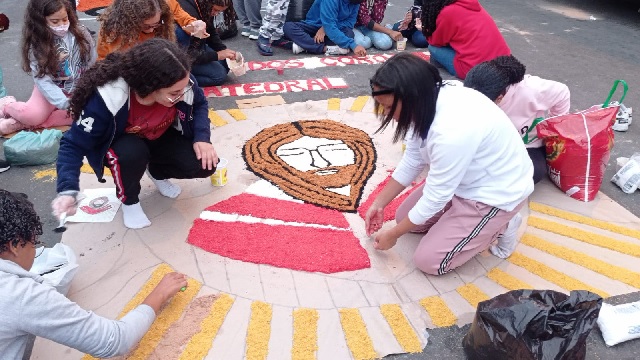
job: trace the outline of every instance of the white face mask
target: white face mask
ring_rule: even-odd
[[[68,23],[64,25],[54,26],[48,26],[51,28],[55,35],[62,37],[65,36],[69,28],[70,23]]]

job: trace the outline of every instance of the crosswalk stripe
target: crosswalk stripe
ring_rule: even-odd
[[[369,100],[370,96],[358,96],[355,100],[350,109],[350,111],[355,112],[361,112],[364,107]]]
[[[380,306],[380,311],[389,325],[395,337],[405,352],[410,353],[414,353],[421,352],[422,348],[421,343],[416,333],[398,304],[384,304]]]
[[[457,318],[449,308],[443,299],[438,296],[431,296],[420,300],[420,303],[423,307],[430,317],[434,325],[438,327],[447,327],[456,324]]]
[[[595,219],[585,216],[562,210],[546,205],[534,202],[529,202],[529,208],[530,210],[564,219],[578,223],[587,225],[623,235],[640,239],[640,230],[631,229],[610,223],[606,221]]]
[[[613,265],[580,252],[552,243],[541,238],[530,234],[524,234],[521,240],[521,243],[545,252],[557,257],[581,266],[608,277],[612,279],[620,281],[636,288],[640,290],[640,273],[631,271],[625,268]]]
[[[341,100],[340,98],[332,98],[328,99],[328,106],[327,110],[340,110],[340,106]]]
[[[266,359],[268,352],[268,345],[271,333],[272,305],[261,301],[254,301],[251,305],[251,315],[247,332],[246,341],[246,354],[245,359],[250,360],[262,360]]]
[[[533,289],[533,287],[527,283],[501,270],[497,268],[493,268],[487,273],[487,277],[503,287],[509,290],[528,289]]]
[[[226,294],[220,294],[219,298],[213,303],[208,315],[201,323],[200,328],[201,330],[190,339],[180,357],[180,360],[202,359],[206,356],[212,345],[213,340],[216,336],[222,324],[234,301],[232,297]]]
[[[217,127],[223,126],[229,123],[221,117],[214,109],[209,109],[208,114],[208,116],[212,124]]]
[[[158,266],[152,273],[149,279],[143,286],[135,296],[128,302],[120,313],[117,318],[119,319],[121,318],[136,307],[141,304],[144,300],[151,292],[157,286],[164,276],[174,271],[169,265],[163,263]]]
[[[489,299],[489,296],[486,294],[475,285],[471,283],[459,287],[455,290],[470,304],[474,307],[477,307],[479,302],[484,301]]]
[[[348,308],[350,309],[339,309],[341,323],[349,349],[356,360],[374,359],[379,358],[374,348],[370,337],[367,331],[366,326],[358,310],[359,309]]]
[[[318,310],[302,308],[293,311],[293,337],[291,355],[292,360],[312,360],[316,359],[316,353],[318,349],[318,321],[319,317]]]
[[[576,228],[548,220],[533,216],[529,216],[528,225],[543,230],[585,242],[594,245],[605,248],[636,257],[640,257],[640,245],[633,244],[628,242],[620,241],[613,238]]]
[[[246,120],[247,118],[246,114],[239,109],[227,109],[226,111],[237,121],[239,121]]]
[[[578,280],[553,269],[548,266],[530,258],[519,253],[515,252],[507,259],[512,263],[519,266],[540,277],[559,286],[564,289],[569,290],[587,290],[597,294],[603,297],[608,297],[609,294],[601,290],[595,288]]]

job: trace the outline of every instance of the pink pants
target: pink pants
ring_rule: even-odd
[[[414,262],[419,269],[427,274],[440,275],[448,272],[462,265],[487,248],[496,238],[500,234],[504,232],[509,221],[519,212],[526,200],[519,204],[514,210],[507,212],[483,203],[454,196],[444,209],[423,224],[416,228],[413,232],[426,233],[421,240],[413,256]],[[396,221],[400,222],[407,217],[408,213],[415,205],[423,194],[424,183],[408,196],[406,200],[399,206],[396,212]]]
[[[6,106],[4,111],[8,117],[13,118],[24,125],[28,128],[49,128],[59,126],[71,125],[73,119],[67,115],[67,111],[58,109],[47,100],[35,86],[30,99],[26,102],[17,102],[11,103]]]

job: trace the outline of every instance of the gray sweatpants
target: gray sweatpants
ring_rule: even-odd
[[[262,20],[262,25],[260,28],[260,36],[271,40],[272,41],[277,40],[283,37],[283,26],[285,22],[288,10],[290,0],[268,0],[265,15]]]
[[[238,0],[234,2],[234,8],[236,12],[242,27],[249,27],[256,30],[260,28],[262,21],[260,12],[261,8],[261,4],[262,0]]]

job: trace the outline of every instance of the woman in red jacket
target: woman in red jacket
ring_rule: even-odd
[[[477,0],[423,0],[422,18],[423,32],[429,44],[428,48],[431,54],[431,59],[441,65],[451,74],[461,79],[465,78],[468,71],[474,66],[482,62],[490,60],[503,55],[510,55],[511,51],[492,18],[484,9]]]

